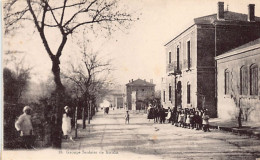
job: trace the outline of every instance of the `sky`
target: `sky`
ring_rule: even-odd
[[[148,80],[149,82],[151,78],[156,85],[156,89],[160,89],[161,78],[166,74],[166,64],[164,44],[171,40],[176,35],[186,29],[192,22],[194,18],[216,13],[217,11],[217,0],[133,0],[124,0],[123,3],[140,18],[139,20],[131,24],[130,29],[116,32],[109,38],[105,39],[101,38],[93,41],[94,46],[93,50],[100,51],[105,58],[113,59],[112,62],[115,68],[111,75],[116,83],[124,85],[129,82],[130,79],[135,79],[139,78]],[[48,77],[51,73],[51,62],[45,51],[42,43],[37,32],[32,32],[28,25],[28,28],[25,32],[21,31],[12,37],[7,37],[3,46],[4,50],[9,49],[14,49],[24,51],[26,58],[26,64],[33,67],[33,74],[32,76],[35,81],[41,81]],[[260,17],[260,0],[226,0],[224,2],[225,8],[231,11],[247,14],[247,4],[255,4],[255,15]],[[71,52],[75,52],[75,49],[69,43],[64,50],[64,53],[61,58],[61,68],[67,64],[71,59],[75,58]],[[55,33],[51,34],[54,44],[55,42]]]

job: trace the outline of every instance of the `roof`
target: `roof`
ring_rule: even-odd
[[[126,84],[126,86],[155,86],[155,84],[147,82],[147,81],[140,79],[136,79],[138,80],[135,80]]]
[[[246,51],[255,49],[260,48],[260,38],[257,39],[253,41],[250,41],[250,42],[240,46],[236,48],[232,49],[228,51],[223,54],[219,55],[220,56],[215,57],[216,60],[231,56],[232,56],[238,53],[244,52]]]
[[[247,17],[248,19],[248,15],[246,14],[238,13],[229,11],[225,11],[224,13],[224,17],[225,21],[229,21],[244,22],[248,22]],[[209,15],[201,17],[195,18],[194,21],[195,24],[202,24],[207,23],[209,24],[214,22],[217,21],[217,14],[211,14],[213,15]],[[255,17],[255,21],[259,21],[260,23],[260,17]],[[223,21],[222,19],[221,21]]]
[[[224,20],[218,20],[217,18],[217,14],[213,14],[196,18],[194,18],[191,24],[182,32],[166,43],[165,46],[181,35],[183,33],[194,25],[203,24],[215,24],[213,23],[219,21],[222,22],[242,22],[247,23],[245,22],[251,23],[253,22],[248,22],[247,17],[248,19],[248,15],[246,14],[238,13],[229,11],[225,11],[224,14]],[[260,17],[256,17],[255,15],[255,22],[260,22]]]

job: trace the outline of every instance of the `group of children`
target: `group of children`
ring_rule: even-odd
[[[153,114],[154,122],[155,123],[160,121],[160,123],[164,123],[166,117],[166,119],[167,119],[173,124],[178,127],[188,128],[191,129],[202,130],[205,132],[210,132],[209,127],[209,120],[210,118],[208,114],[208,110],[207,109],[199,110],[195,110],[194,108],[190,109],[189,108],[181,109],[180,107],[180,109],[176,111],[172,110],[169,107],[168,110],[167,117],[165,116],[163,116],[164,118],[161,118],[160,115],[165,115],[163,109],[162,107],[161,111],[163,114]],[[125,123],[128,124],[129,124],[130,114],[129,116],[129,111],[126,111],[125,118]],[[159,109],[158,108],[158,113],[160,113],[159,111],[161,110]],[[164,121],[163,121],[159,119],[164,119]],[[153,110],[156,111],[156,108]]]
[[[208,111],[207,109],[199,110],[195,111],[194,107],[193,109],[184,108],[186,109],[181,109],[176,112],[175,119],[173,119],[173,124],[174,122],[175,126],[180,127],[192,129],[201,130],[201,129],[205,132],[210,132],[209,127],[209,118]]]

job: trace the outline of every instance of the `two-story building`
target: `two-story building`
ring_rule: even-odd
[[[185,108],[207,108],[210,112],[211,117],[217,117],[217,99],[216,62],[214,58],[215,57],[229,50],[256,39],[260,37],[260,17],[255,17],[254,12],[255,6],[252,4],[248,5],[248,15],[229,11],[224,11],[224,2],[218,2],[216,14],[209,15],[193,19],[193,23],[187,28],[165,44],[166,52],[166,75],[163,79],[162,84],[162,104],[165,108],[175,106]]]
[[[131,79],[126,85],[126,95],[127,106],[128,110],[138,110],[145,109],[145,99],[150,97],[154,96],[155,92],[155,83],[154,85],[151,79],[149,83],[145,80],[139,79],[135,80]]]

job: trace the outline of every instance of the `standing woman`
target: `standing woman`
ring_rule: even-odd
[[[71,130],[71,117],[69,117],[69,107],[67,106],[64,107],[65,113],[63,114],[62,123],[62,130],[66,140],[67,138],[68,140],[68,135],[72,141]]]

